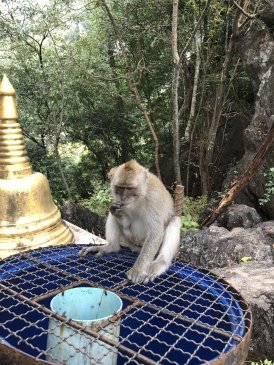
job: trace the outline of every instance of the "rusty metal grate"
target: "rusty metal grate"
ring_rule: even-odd
[[[97,258],[93,255],[81,260],[77,256],[80,246],[69,245],[38,250],[15,256],[3,261],[0,268],[0,307],[1,311],[0,342],[0,363],[2,363],[1,356],[10,359],[20,358],[20,364],[29,364],[44,363],[47,355],[47,342],[49,318],[52,317],[89,337],[91,342],[100,338],[102,346],[109,344],[118,351],[118,364],[186,364],[194,365],[207,363],[230,364],[239,364],[245,359],[250,335],[251,317],[249,309],[237,292],[226,283],[208,272],[180,262],[174,263],[168,272],[148,285],[131,284],[126,278],[126,273],[136,258],[127,250]],[[123,300],[123,308],[119,315],[114,315],[110,321],[116,323],[119,316],[121,323],[119,342],[112,341],[97,332],[105,326],[91,328],[83,327],[51,311],[49,303],[53,296],[67,289],[81,286],[102,287],[115,293]],[[95,355],[90,364],[102,364],[104,360]],[[86,348],[77,350],[85,354]]]

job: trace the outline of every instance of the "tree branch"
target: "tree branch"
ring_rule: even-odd
[[[251,19],[255,19],[257,16],[257,14],[250,14],[243,9],[235,0],[233,0],[233,3],[247,18]]]
[[[189,45],[193,39],[202,20],[204,16],[204,15],[208,9],[210,4],[211,0],[207,0],[207,2],[195,26],[182,51],[181,50],[180,59],[180,65],[182,62],[182,60],[187,49]]]
[[[146,108],[142,102],[140,93],[136,86],[132,74],[131,67],[128,55],[128,52],[125,46],[117,26],[114,18],[107,4],[106,0],[101,0],[101,3],[106,12],[108,16],[122,52],[124,62],[127,76],[127,81],[130,92],[134,95],[137,108],[142,112],[145,120],[148,126],[151,133],[154,144],[154,149],[155,165],[157,174],[160,180],[161,178],[160,168],[159,161],[159,142],[158,137],[155,130],[152,122],[149,116],[149,112]]]
[[[190,134],[193,122],[195,115],[196,108],[197,94],[198,85],[200,70],[201,59],[200,50],[200,40],[196,39],[195,38],[196,53],[195,72],[194,76],[193,89],[191,102],[191,106],[189,118],[187,124],[185,131],[185,141],[188,142],[190,138]]]
[[[171,96],[172,106],[172,113],[173,145],[173,157],[175,176],[177,184],[182,184],[181,178],[180,165],[180,141],[179,118],[178,95],[179,82],[180,72],[180,58],[178,52],[177,36],[178,32],[177,28],[178,26],[178,0],[173,0],[172,26],[172,47],[173,61],[172,84]]]
[[[262,164],[264,157],[268,151],[272,146],[274,142],[274,126],[273,124],[266,137],[255,154],[252,160],[246,169],[243,173],[233,184],[231,188],[227,194],[222,198],[218,205],[206,219],[202,222],[201,227],[208,226],[214,222],[223,211],[225,207],[229,205],[238,193],[242,190],[248,185],[252,178],[258,171],[259,168]]]

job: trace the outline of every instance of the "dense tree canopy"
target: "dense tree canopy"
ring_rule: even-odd
[[[137,0],[90,1],[58,0],[4,0],[0,6],[0,73],[6,73],[17,90],[20,119],[27,141],[27,147],[34,168],[46,174],[50,181],[55,198],[60,202],[69,198],[75,200],[87,199],[91,196],[99,181],[105,181],[108,169],[130,158],[135,158],[162,176],[163,181],[170,186],[181,179],[189,195],[209,194],[214,190],[220,190],[224,175],[230,164],[241,157],[241,150],[235,152],[232,158],[224,160],[223,156],[231,126],[230,122],[238,114],[243,119],[249,114],[252,97],[250,82],[234,49],[234,45],[238,30],[249,26],[255,19],[244,16],[244,12],[255,13],[260,2],[240,1],[241,11],[234,1],[202,0],[174,1],[158,0],[143,1]]]

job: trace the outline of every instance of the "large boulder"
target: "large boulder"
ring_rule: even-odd
[[[181,244],[180,253],[182,258],[196,265],[212,269],[211,268],[230,266],[236,263],[239,263],[246,258],[248,258],[253,261],[262,261],[270,263],[274,263],[273,243],[274,225],[274,220],[256,225],[254,228],[246,229],[239,227],[230,231],[225,228],[212,225],[208,228],[198,231],[191,231],[181,237]]]
[[[60,208],[62,218],[67,221],[71,223],[100,237],[104,236],[105,224],[105,218],[100,216],[96,213],[92,212],[87,208],[79,204],[74,203],[69,201],[65,203],[63,207]]]
[[[227,207],[225,211],[221,214],[217,221],[219,225],[228,229],[231,230],[236,227],[251,228],[262,221],[262,218],[254,208],[243,204],[234,204]]]

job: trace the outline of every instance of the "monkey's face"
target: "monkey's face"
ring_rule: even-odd
[[[118,201],[121,203],[121,206],[125,206],[130,204],[136,200],[137,198],[137,188],[135,187],[133,187],[116,185],[114,187],[114,193],[117,200]]]
[[[114,199],[114,203],[118,203],[121,204],[121,210],[127,206],[134,206],[133,202],[134,203],[139,203],[146,193],[147,187],[147,181],[148,173],[146,169],[133,160],[128,162],[115,168],[111,169],[109,176],[111,180],[111,189],[112,195]]]

